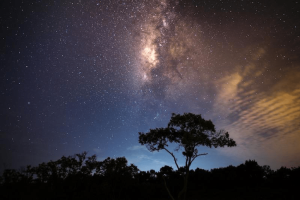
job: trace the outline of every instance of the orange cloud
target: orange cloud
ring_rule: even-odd
[[[263,163],[267,161],[277,167],[284,165],[299,165],[294,158],[300,158],[300,149],[299,145],[300,141],[300,72],[295,70],[289,72],[284,74],[283,78],[275,81],[271,86],[265,87],[261,84],[256,82],[255,78],[249,79],[249,75],[257,76],[265,72],[254,62],[241,70],[237,70],[233,73],[226,76],[221,80],[215,83],[219,89],[216,101],[214,107],[216,113],[220,113],[227,120],[223,124],[226,128],[237,141],[239,150],[228,150],[227,153],[229,152],[236,156],[241,156],[247,159],[252,158],[260,161]],[[265,50],[259,49],[258,53],[254,55],[255,60],[265,53]]]

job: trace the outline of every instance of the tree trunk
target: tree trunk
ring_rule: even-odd
[[[180,192],[178,196],[178,200],[180,200],[182,195],[184,195],[184,199],[183,197],[184,200],[186,199],[187,187],[189,174],[189,170],[188,169],[184,178],[184,184],[183,188]]]
[[[167,191],[172,200],[175,200],[168,188],[164,177],[163,175],[162,177],[164,181],[164,184]]]

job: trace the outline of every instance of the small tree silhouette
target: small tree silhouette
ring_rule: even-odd
[[[139,132],[139,143],[146,146],[150,152],[164,150],[170,154],[173,158],[177,168],[180,169],[175,156],[174,153],[167,149],[169,143],[177,143],[178,145],[175,151],[177,151],[183,147],[182,153],[185,158],[184,172],[184,184],[183,188],[178,195],[179,200],[184,194],[184,200],[186,197],[187,185],[189,174],[189,170],[192,163],[196,158],[203,155],[207,155],[207,153],[199,153],[197,147],[201,146],[214,147],[222,147],[226,146],[231,147],[236,146],[236,142],[230,138],[228,132],[223,131],[225,130],[216,131],[214,125],[211,120],[206,120],[201,117],[202,116],[190,113],[185,113],[182,115],[173,113],[167,127],[163,128],[150,129],[148,133]],[[171,198],[174,200],[174,198],[165,184],[167,190]]]

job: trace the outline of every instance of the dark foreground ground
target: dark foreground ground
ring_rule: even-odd
[[[226,200],[252,199],[271,200],[296,200],[300,199],[300,167],[296,168],[290,168],[282,167],[275,171],[268,166],[259,166],[256,161],[249,160],[238,166],[231,166],[208,170],[198,168],[189,171],[183,168],[176,170],[169,166],[164,166],[157,172],[153,170],[147,171],[141,171],[133,164],[128,165],[126,158],[123,157],[114,159],[108,158],[102,161],[97,161],[96,156],[86,157],[85,151],[84,153],[62,158],[56,161],[51,161],[47,163],[42,163],[35,167],[28,166],[21,170],[6,169],[0,177],[0,200],[13,199],[21,199],[40,200],[38,199],[53,200],[61,199],[68,200],[85,199],[124,200],[165,200],[170,199],[164,183],[166,183],[167,187],[175,198],[183,187],[184,179],[188,173],[189,176],[188,181],[187,200],[215,200],[219,199]]]
[[[84,188],[69,188],[67,187],[59,189],[53,185],[52,188],[47,186],[35,185],[28,186],[2,185],[0,199],[32,199],[30,200],[39,199],[79,199],[128,199],[163,200],[171,199],[168,195],[163,185],[156,187],[146,187],[136,186],[135,188],[111,192],[109,188],[102,188],[104,187],[90,185]],[[236,188],[221,189],[205,188],[197,190],[189,190],[186,199],[195,200],[215,200],[220,199],[237,200],[241,199],[248,200],[258,199],[265,200],[283,200],[287,199],[296,200],[300,199],[300,192],[295,188],[278,188],[258,187],[252,188],[234,187]],[[176,197],[176,190],[172,192]]]

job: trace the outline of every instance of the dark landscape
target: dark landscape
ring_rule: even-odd
[[[40,164],[36,167],[28,166],[25,169],[19,170],[6,169],[1,178],[1,184],[0,199],[7,199],[105,199],[109,200],[118,199],[140,199],[157,200],[170,199],[164,185],[163,177],[165,178],[167,185],[170,189],[171,193],[175,194],[183,187],[183,179],[184,169],[176,170],[169,166],[164,166],[158,171],[151,170],[147,171],[139,171],[137,167],[132,164],[128,164],[125,157],[115,158],[117,159],[108,158],[102,161],[97,161],[95,156],[89,156],[84,152],[73,156],[63,157],[58,160]],[[300,167],[294,168],[290,168],[282,167],[277,170],[273,170],[268,166],[260,166],[255,160],[248,160],[244,163],[237,166],[231,166],[206,170],[199,168],[190,171],[190,176],[188,184],[187,199],[203,199],[207,200],[212,199],[247,199],[251,200],[256,199],[274,200],[278,199],[299,199],[300,175]]]

